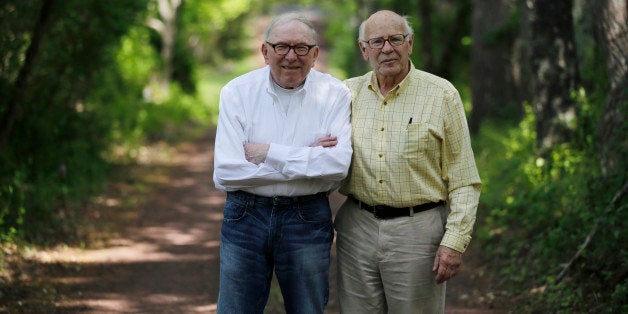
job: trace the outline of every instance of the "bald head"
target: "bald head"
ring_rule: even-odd
[[[359,39],[358,44],[363,56],[364,60],[370,63],[377,78],[380,90],[384,96],[400,82],[404,79],[409,72],[411,63],[410,58],[414,37],[413,32],[406,18],[388,10],[383,10],[373,14],[361,24],[359,31]]]
[[[413,30],[405,16],[401,16],[393,11],[387,10],[382,10],[372,14],[369,18],[362,22],[359,28],[359,35],[358,40],[363,41],[368,39],[375,29],[381,28],[383,26],[394,26],[399,27],[403,34],[413,34]]]

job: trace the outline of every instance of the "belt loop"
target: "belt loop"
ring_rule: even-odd
[[[410,218],[411,217],[415,216],[414,215],[414,207],[410,206],[412,207],[409,207]]]

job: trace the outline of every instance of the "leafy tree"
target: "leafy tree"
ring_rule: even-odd
[[[67,201],[89,193],[104,174],[105,164],[100,154],[108,145],[108,130],[112,122],[95,107],[85,102],[89,93],[102,77],[102,71],[113,63],[112,52],[119,39],[137,19],[137,15],[145,9],[146,1],[136,0],[122,0],[113,5],[99,1],[65,1],[44,0],[40,1],[3,1],[1,8],[3,36],[2,53],[7,72],[3,71],[0,90],[11,100],[0,105],[3,118],[9,116],[13,122],[3,125],[4,146],[0,153],[0,179],[2,183],[0,194],[0,234],[20,234],[31,238],[44,239],[59,229],[58,219],[73,215],[66,208]]]
[[[245,32],[247,31],[245,23],[249,22],[246,18],[250,13],[255,12],[258,1],[252,0],[186,0],[181,16],[182,25],[180,32],[181,41],[198,62],[205,64],[220,64],[224,58],[235,60],[244,56],[247,52],[244,39]]]
[[[171,77],[173,76],[175,45],[175,41],[177,34],[177,17],[179,14],[179,10],[184,0],[157,0],[156,3],[150,3],[155,5],[155,17],[150,17],[146,23],[159,34],[161,47],[160,52],[163,64],[163,73],[160,75],[162,88],[167,88]]]
[[[520,297],[510,307],[516,311],[529,312],[625,312],[626,288],[626,250],[621,247],[621,230],[626,230],[626,168],[619,166],[610,175],[598,161],[600,135],[597,131],[600,124],[609,123],[617,130],[625,129],[625,122],[599,120],[603,116],[623,115],[622,95],[614,106],[605,105],[613,85],[605,83],[623,70],[617,62],[608,74],[602,51],[612,55],[610,63],[626,58],[619,47],[626,42],[620,28],[625,15],[608,13],[625,11],[625,7],[614,8],[608,2],[528,1],[519,3],[521,15],[513,33],[517,34],[511,60],[523,79],[522,94],[532,105],[525,104],[526,112],[517,126],[511,127],[508,121],[500,118],[482,122],[476,141],[479,163],[484,184],[479,213],[484,215],[478,233],[483,251],[494,266],[507,292]],[[625,153],[625,142],[621,136],[603,143],[608,152]],[[484,79],[499,80],[498,74],[488,70]],[[620,74],[615,82],[621,92],[626,86]],[[592,37],[601,28],[606,35]],[[600,38],[608,39],[609,47],[601,43]],[[607,12],[591,16],[590,12]],[[606,108],[613,108],[610,115]],[[488,53],[497,53],[490,48]],[[497,106],[487,109],[498,110]]]
[[[45,0],[42,5],[32,32],[32,38],[25,53],[24,61],[19,70],[12,87],[3,88],[3,94],[8,94],[8,100],[6,104],[2,106],[2,116],[0,120],[0,148],[6,145],[8,139],[11,134],[20,104],[22,102],[24,89],[31,74],[33,64],[39,52],[40,44],[51,15],[54,3],[52,0]],[[14,33],[6,32],[7,37],[3,36],[3,41],[10,45],[12,41],[22,36],[20,30]],[[3,9],[4,13],[17,9],[8,2]],[[16,60],[9,60],[16,64]],[[6,53],[11,58],[11,53]],[[6,21],[10,20],[6,15]],[[19,47],[19,42],[16,47]]]

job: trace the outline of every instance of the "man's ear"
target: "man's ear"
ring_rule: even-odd
[[[361,41],[358,41],[358,44],[363,57],[365,61],[369,61],[369,58],[367,53],[366,50],[367,49],[366,44]]]
[[[264,43],[262,43],[261,48],[261,52],[264,58],[265,62],[265,64],[269,65],[269,61],[267,45]]]
[[[312,66],[310,67],[314,68],[315,65],[319,54],[319,50],[320,50],[319,46],[316,46],[311,49],[313,49],[313,53]]]

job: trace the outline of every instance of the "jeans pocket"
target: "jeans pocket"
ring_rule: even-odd
[[[247,208],[245,204],[241,204],[227,201],[224,208],[224,214],[223,221],[228,222],[233,222],[238,221],[242,219],[246,216],[246,210]]]

